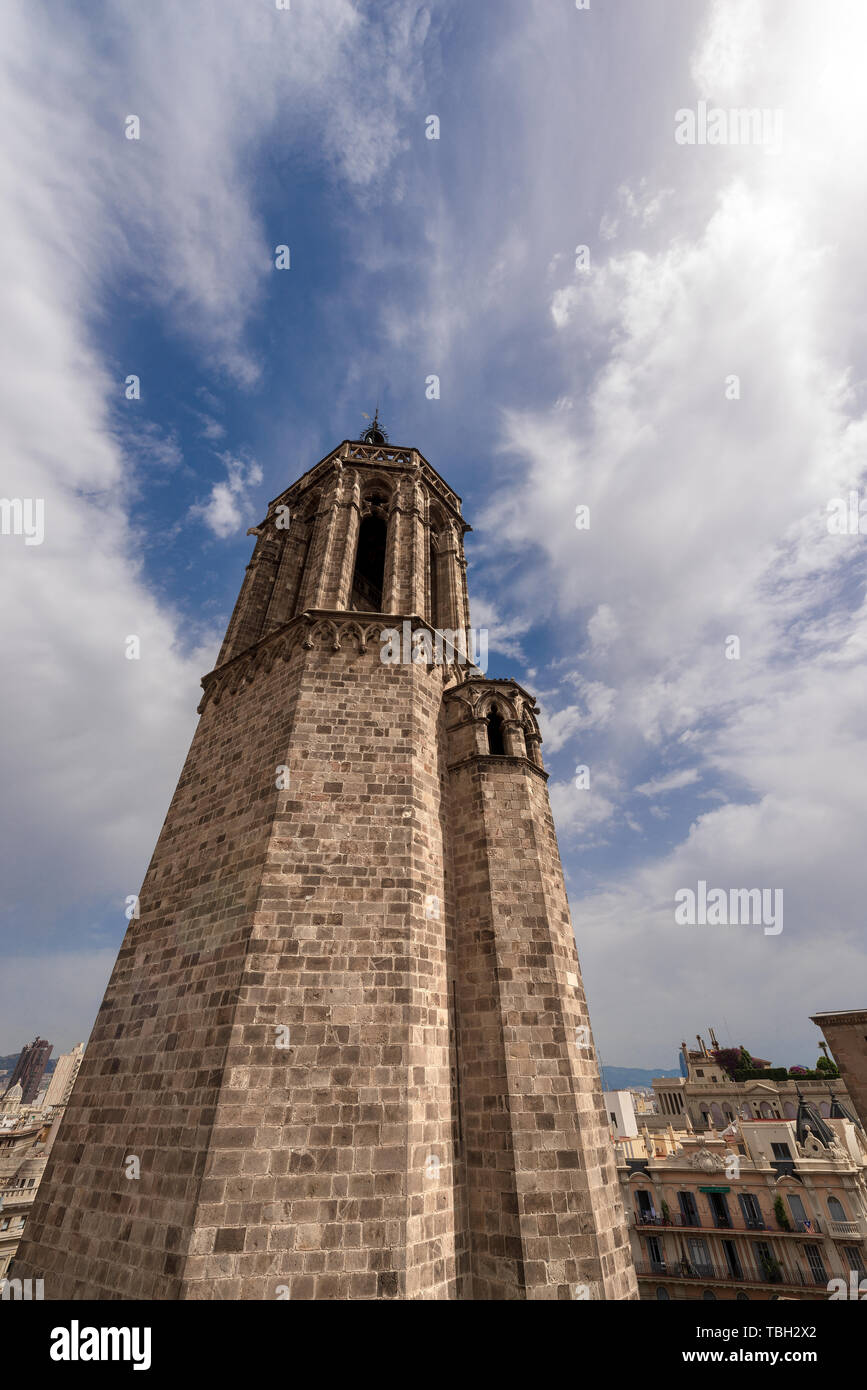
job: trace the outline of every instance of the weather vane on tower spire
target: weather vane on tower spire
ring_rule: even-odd
[[[369,444],[380,445],[388,444],[388,436],[386,431],[379,421],[378,416],[378,403],[377,403],[375,415],[373,420],[365,431],[362,437],[362,442]],[[365,419],[370,420],[369,416],[366,412],[362,412]]]

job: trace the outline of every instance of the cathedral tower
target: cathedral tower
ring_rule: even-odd
[[[492,679],[462,656],[469,615],[460,499],[416,450],[390,446],[376,421],[361,442],[345,441],[272,503],[263,521],[216,667],[205,679],[200,721],[105,995],[14,1268],[15,1277],[44,1277],[46,1298],[241,1299],[635,1299],[636,1286],[542,763],[534,698],[513,680]]]

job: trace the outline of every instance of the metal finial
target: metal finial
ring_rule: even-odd
[[[362,436],[362,442],[373,445],[385,445],[388,441],[388,436],[386,431],[379,421],[378,414],[378,404],[377,404],[375,416],[372,422]],[[364,417],[369,419],[369,415]]]

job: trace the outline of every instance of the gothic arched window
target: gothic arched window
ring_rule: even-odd
[[[294,535],[291,530],[287,544],[292,546],[294,557],[290,580],[291,587],[288,612],[294,616],[299,610],[302,602],[304,581],[306,574],[316,516],[316,509],[314,505],[294,526]]]
[[[363,519],[360,526],[350,600],[350,608],[357,611],[382,612],[386,549],[387,524],[381,515],[370,514]]]
[[[488,738],[488,750],[491,755],[505,755],[506,751],[505,744],[505,731],[502,718],[496,705],[494,704],[487,718]]]
[[[437,629],[439,622],[439,593],[438,570],[438,554],[434,540],[434,534],[431,532],[429,553],[430,587],[430,606],[429,619],[432,626]]]

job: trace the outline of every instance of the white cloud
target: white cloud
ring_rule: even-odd
[[[691,768],[669,774],[636,786],[635,792],[644,796],[651,797],[671,791],[678,790],[691,785],[699,780],[700,774],[698,768]]]
[[[73,9],[46,10],[13,0],[4,10],[4,56],[0,64],[0,122],[15,134],[0,154],[0,202],[7,248],[0,265],[5,334],[0,353],[0,421],[5,495],[45,499],[45,541],[26,549],[18,537],[0,537],[0,636],[6,657],[0,712],[6,736],[4,780],[14,794],[0,847],[4,892],[4,995],[20,987],[8,955],[27,941],[36,961],[29,979],[62,1023],[58,981],[65,971],[103,972],[93,988],[97,999],[114,952],[56,956],[55,923],[101,916],[114,901],[121,926],[125,896],[138,889],[195,725],[200,675],[212,666],[220,633],[182,619],[146,583],[128,513],[147,476],[181,466],[177,440],[133,413],[118,426],[123,377],[140,364],[103,361],[96,345],[109,292],[125,294],[198,349],[203,367],[248,385],[259,370],[244,331],[272,277],[271,248],[253,190],[256,148],[279,129],[281,150],[303,140],[332,176],[363,195],[397,153],[427,19],[423,6],[384,4],[370,23],[349,0],[326,0],[285,13],[239,0],[149,6],[148,10],[112,2],[85,16]],[[227,477],[215,483],[200,513],[218,536],[244,523],[247,490],[262,478],[258,466],[226,456]],[[141,140],[124,139],[124,119],[130,111],[141,116]],[[294,194],[289,184],[284,232],[291,240]],[[140,660],[124,657],[129,635],[140,638]],[[4,1003],[4,1019],[23,1020]]]
[[[604,603],[599,605],[592,617],[588,620],[587,630],[592,646],[597,653],[603,653],[617,638],[619,634],[619,627],[616,616],[609,605]]]
[[[540,724],[547,751],[554,752],[563,747],[582,726],[583,720],[582,710],[576,704],[562,708],[551,714],[541,713]]]
[[[225,539],[235,534],[254,513],[247,495],[248,490],[261,483],[264,475],[261,466],[254,461],[237,458],[225,453],[219,456],[226,468],[227,478],[214,483],[207,499],[190,507],[190,517],[201,519],[214,535],[221,539]]]
[[[487,629],[489,650],[523,663],[524,655],[521,639],[530,629],[530,620],[513,614],[507,619],[503,618],[494,603],[481,597],[472,597],[471,620],[474,633]]]
[[[202,436],[209,441],[216,441],[225,437],[226,431],[224,426],[218,421],[212,417],[202,414],[200,417],[202,429],[201,430]]]
[[[867,270],[858,240],[867,212],[867,186],[858,149],[867,120],[867,90],[856,74],[867,15],[855,2],[822,11],[803,0],[781,8],[747,0],[696,9],[693,53],[679,56],[646,107],[660,127],[632,159],[642,177],[597,212],[604,233],[584,274],[550,250],[591,240],[576,213],[564,234],[556,159],[537,158],[536,173],[552,188],[549,224],[536,229],[537,262],[561,283],[516,284],[509,306],[543,295],[551,326],[551,405],[508,410],[502,438],[509,463],[476,527],[486,565],[501,575],[522,574],[520,604],[552,617],[577,651],[586,628],[582,675],[617,693],[596,757],[609,759],[618,777],[599,801],[563,783],[551,786],[559,830],[582,844],[575,825],[612,837],[620,830],[622,800],[641,766],[643,795],[676,789],[664,768],[686,746],[696,814],[688,835],[658,815],[642,862],[573,905],[584,970],[605,1035],[662,1057],[675,1028],[688,1028],[683,999],[721,1008],[748,1035],[804,1036],[808,1011],[867,985],[865,959],[856,942],[867,883],[857,839],[867,814],[867,723],[862,712],[867,641],[862,542],[827,535],[826,504],[863,480],[867,447],[863,351],[855,308],[867,293]],[[672,892],[700,877],[730,885],[784,886],[787,925],[780,939],[722,940],[672,931]],[[785,110],[783,150],[674,147],[674,111],[699,99]],[[571,702],[555,716],[545,753],[563,748],[580,727],[579,706]],[[551,118],[568,126],[562,101],[535,121],[530,139],[542,152]],[[579,533],[573,525],[576,504],[590,506],[591,527]],[[726,660],[726,637],[740,637],[741,660]],[[472,263],[465,266],[464,311],[472,307]],[[777,982],[771,1017],[764,986],[769,971]],[[623,998],[647,1000],[623,1023]],[[731,375],[739,377],[739,399],[726,396]],[[556,406],[566,398],[581,404],[568,414]],[[708,811],[706,794],[724,803]]]
[[[540,693],[538,697],[540,708],[540,725],[548,754],[558,751],[580,731],[588,732],[606,726],[611,719],[615,702],[615,691],[598,681],[587,680],[581,672],[567,672],[562,678],[575,689],[581,703],[567,705],[554,710],[549,708],[549,695]]]
[[[549,795],[559,837],[565,842],[579,842],[584,850],[610,843],[613,822],[617,812],[615,793],[618,787],[617,779],[605,770],[591,769],[589,786],[579,786],[577,779],[567,783],[552,781],[549,785]]]
[[[474,623],[491,626],[499,650],[522,661],[532,624],[555,618],[569,663],[582,662],[562,707],[546,715],[548,755],[589,729],[598,741],[589,791],[551,781],[554,810],[566,841],[627,853],[622,826],[640,837],[641,867],[609,872],[573,905],[598,1036],[646,1056],[668,1056],[686,1006],[720,1007],[748,1045],[760,1024],[802,1034],[806,1013],[865,983],[858,927],[865,888],[858,837],[867,806],[859,771],[867,756],[863,690],[867,629],[858,541],[827,536],[825,504],[859,483],[867,454],[859,305],[865,296],[863,139],[867,99],[860,69],[867,18],[860,3],[715,3],[664,37],[638,3],[613,77],[563,38],[576,13],[533,0],[490,38],[490,63],[456,52],[455,87],[490,112],[506,88],[512,103],[481,155],[470,108],[461,138],[424,153],[453,159],[438,177],[431,158],[400,170],[394,204],[424,209],[423,242],[394,250],[362,238],[357,260],[384,283],[398,258],[416,270],[416,301],[399,275],[377,298],[387,342],[449,373],[453,416],[506,401],[498,472],[485,514],[475,513],[474,559],[497,610],[473,597]],[[191,655],[182,624],[150,595],[135,564],[125,507],[136,480],[108,422],[118,374],[94,352],[92,315],[107,284],[134,282],[215,369],[250,384],[260,367],[243,331],[273,282],[270,241],[252,195],[253,153],[266,133],[315,143],[353,198],[368,206],[409,138],[429,18],[423,5],[381,5],[372,21],[345,0],[265,16],[267,6],[191,3],[147,13],[112,5],[103,39],[112,60],[95,65],[79,21],[12,4],[0,120],[17,134],[0,158],[0,193],[14,255],[0,260],[0,283],[12,350],[0,359],[0,416],[9,494],[46,496],[46,544],[26,551],[3,542],[3,640],[21,678],[4,689],[3,725],[16,731],[7,777],[16,785],[16,815],[3,848],[26,910],[49,918],[59,899],[136,890],[192,727],[198,675],[211,662],[213,633]],[[673,891],[699,878],[785,887],[787,928],[780,938],[720,939],[672,932]],[[675,147],[674,110],[699,99],[786,109],[783,152]],[[685,750],[697,773],[693,824],[687,834],[649,812],[647,832],[620,808],[639,775],[650,787]],[[201,502],[217,535],[243,525],[246,486],[228,467]],[[601,225],[617,234],[592,246],[592,271],[572,274],[573,249]],[[141,108],[143,140],[124,142],[120,123],[129,106]],[[117,658],[127,632],[143,635],[141,663]],[[490,365],[514,359],[518,362],[497,398]],[[370,363],[358,353],[347,372],[354,390]],[[576,504],[591,506],[591,530],[574,530]],[[725,660],[725,637],[741,637],[741,661]],[[538,52],[545,52],[545,100],[539,100]],[[634,82],[654,56],[641,102]],[[729,375],[740,377],[740,399],[725,396]]]

